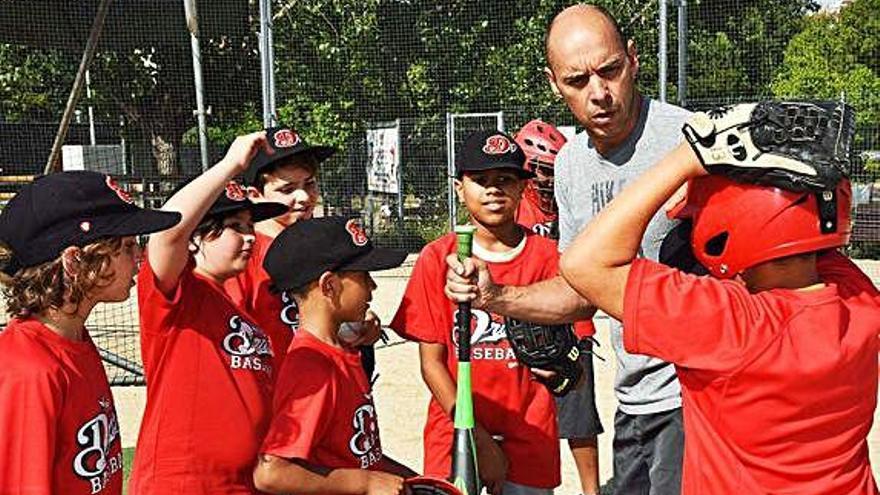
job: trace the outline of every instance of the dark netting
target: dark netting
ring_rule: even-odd
[[[271,1],[277,120],[296,128],[309,142],[332,145],[341,150],[320,169],[323,214],[360,215],[378,243],[417,252],[423,245],[449,230],[452,219],[463,215],[450,191],[449,166],[468,131],[499,126],[512,133],[531,118],[574,127],[574,118],[550,90],[544,76],[543,37],[549,20],[569,1],[277,0]],[[809,0],[690,1],[679,18],[680,1],[666,1],[666,83],[661,93],[661,1],[610,2],[600,1],[616,17],[625,35],[635,40],[640,56],[639,85],[644,93],[697,109],[762,98],[844,98],[859,110],[854,166],[855,225],[850,254],[860,258],[880,259],[880,95],[878,69],[877,1],[855,0],[828,12]],[[63,165],[111,172],[144,204],[158,207],[181,180],[202,170],[193,78],[193,60],[182,0],[116,0],[112,5],[62,152]],[[8,200],[18,187],[44,170],[100,0],[5,0],[0,7],[0,201]],[[209,163],[217,161],[235,135],[262,127],[259,0],[201,0],[198,5]],[[96,308],[91,322],[114,384],[140,381],[136,305],[135,301]]]

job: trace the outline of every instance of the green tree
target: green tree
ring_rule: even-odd
[[[700,0],[688,3],[689,14],[688,37],[688,101],[696,104],[725,102],[769,96],[774,75],[782,61],[784,51],[790,39],[801,30],[805,15],[817,11],[818,5],[812,0],[749,0],[734,2],[723,0]]]
[[[880,14],[880,0],[856,0],[837,14],[823,14],[810,17],[806,22],[804,30],[793,38],[786,48],[783,64],[772,85],[774,95],[778,97],[837,99],[842,95],[857,109],[858,123],[865,125],[877,125],[880,121],[880,78],[878,74],[878,18]]]

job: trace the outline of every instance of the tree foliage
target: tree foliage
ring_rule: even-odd
[[[792,38],[785,51],[784,62],[773,82],[774,95],[781,97],[799,97],[829,99],[838,99],[843,95],[858,111],[857,116],[859,123],[877,125],[880,121],[880,54],[878,49],[880,26],[880,0],[855,0],[841,11],[839,16],[823,14],[810,17],[806,20],[804,30]]]

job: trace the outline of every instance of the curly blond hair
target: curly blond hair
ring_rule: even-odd
[[[7,313],[13,317],[27,317],[40,314],[51,308],[60,309],[69,304],[77,307],[92,290],[109,284],[115,275],[110,268],[112,256],[122,250],[123,238],[110,238],[90,244],[82,248],[76,259],[78,269],[73,273],[65,273],[61,255],[54,260],[30,267],[20,269],[11,277],[6,276],[1,281],[5,286],[3,291],[7,304]],[[5,249],[0,245],[0,252]]]

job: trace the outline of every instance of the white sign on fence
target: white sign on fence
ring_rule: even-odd
[[[400,191],[399,177],[400,159],[399,123],[393,126],[367,130],[367,186],[369,191],[396,194]]]

